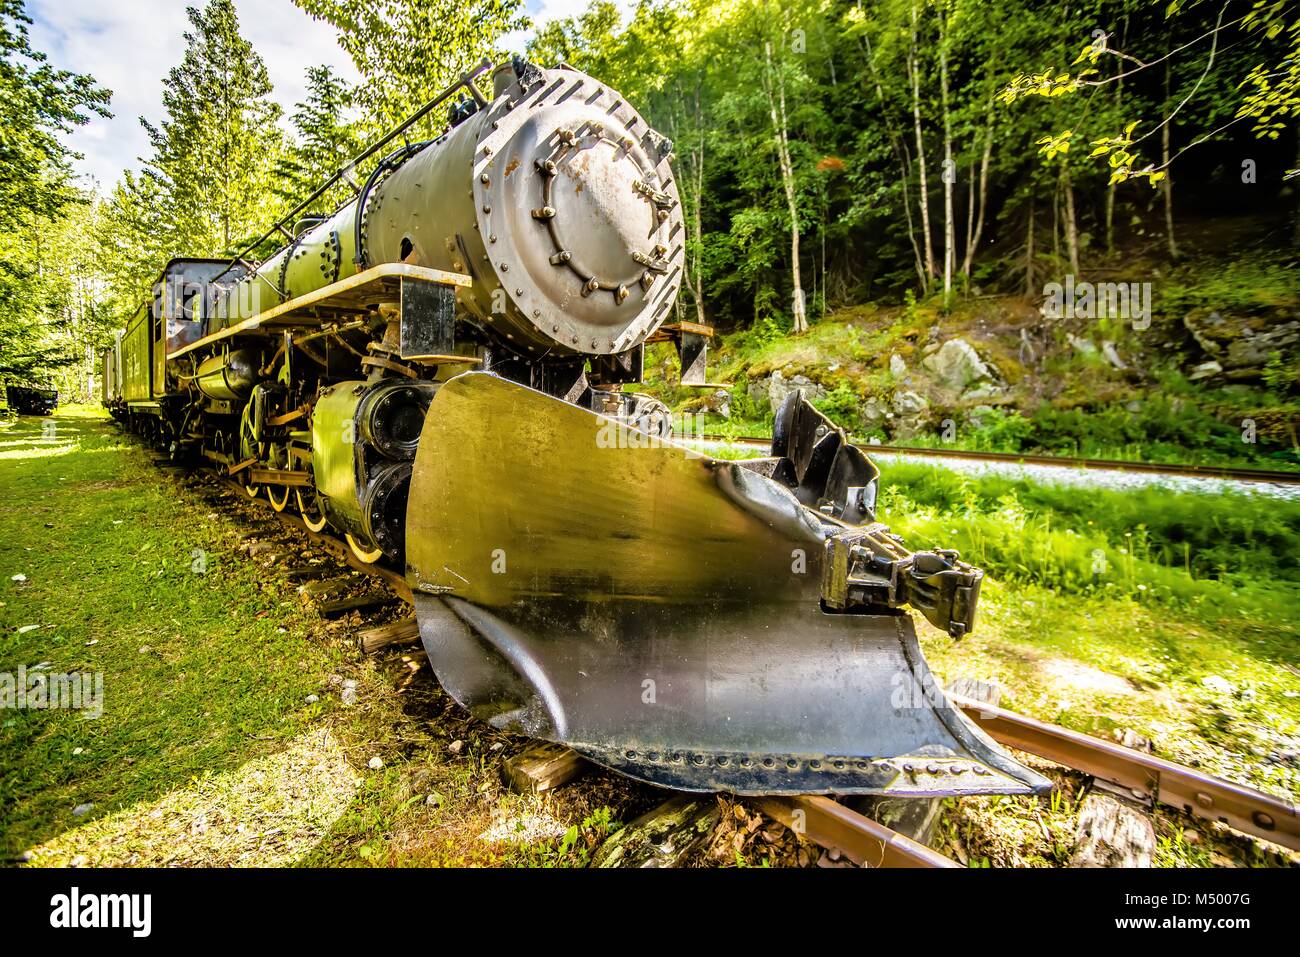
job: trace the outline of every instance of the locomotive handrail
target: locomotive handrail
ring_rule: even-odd
[[[485,102],[482,94],[474,85],[474,80],[492,66],[491,60],[485,56],[472,68],[338,170],[309,196],[273,224],[266,232],[246,246],[232,258],[224,270],[212,278],[214,282],[226,274],[275,233],[282,232],[285,224],[300,214],[338,183],[346,178],[356,165],[368,159],[423,118],[431,111],[462,89],[467,90],[476,102],[481,105]]]

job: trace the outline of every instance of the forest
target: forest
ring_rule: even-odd
[[[378,0],[361,7],[346,0],[293,0],[305,12],[334,26],[362,81],[351,85],[324,65],[307,71],[308,96],[287,114],[277,105],[264,60],[244,37],[232,0],[189,9],[190,27],[164,85],[162,121],[146,125],[150,152],[117,182],[89,188],[72,174],[79,125],[113,109],[112,91],[33,50],[22,0],[0,0],[0,154],[0,376],[56,382],[67,395],[92,398],[96,356],[172,256],[232,256],[335,171],[364,182],[367,164],[348,165],[360,149],[485,55],[571,63],[621,90],[673,144],[689,235],[679,318],[711,324],[725,335],[716,356],[734,387],[724,402],[676,394],[665,372],[664,394],[750,424],[763,421],[774,371],[809,382],[822,406],[847,425],[898,439],[939,429],[953,409],[975,426],[1018,442],[1033,430],[1009,420],[1054,414],[1041,433],[1082,409],[1113,417],[1116,407],[1184,391],[1199,404],[1195,414],[1159,413],[1225,441],[1249,420],[1273,453],[1294,460],[1300,320],[1295,248],[1300,240],[1300,11],[1281,0],[1128,0],[975,2],[971,0],[644,0],[629,13],[597,0],[576,18],[545,23],[519,52],[501,48],[502,35],[530,24],[520,0]],[[934,369],[935,331],[976,341],[991,389],[926,392],[904,370]],[[1061,288],[1116,282],[1148,293],[1147,317],[1093,313],[1084,329],[1051,312]],[[435,136],[447,118],[437,110],[414,136]],[[351,198],[342,183],[325,205]],[[1133,438],[1120,426],[1112,445]]]

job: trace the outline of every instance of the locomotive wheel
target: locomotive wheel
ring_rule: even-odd
[[[326,527],[327,521],[323,514],[315,516],[310,515],[307,508],[305,506],[301,490],[297,490],[296,493],[297,506],[304,523],[309,530],[313,532],[319,532]]]
[[[251,485],[245,484],[244,489],[250,498],[256,498],[260,490],[260,486],[255,484]]]
[[[379,560],[383,555],[383,551],[379,549],[371,551],[366,551],[361,547],[350,533],[345,533],[345,537],[348,544],[354,555],[363,562],[368,564],[372,564]]]
[[[267,496],[275,512],[284,512],[290,500],[291,491],[288,486],[281,486],[279,487],[283,494],[278,501],[276,497],[276,486],[267,485]]]

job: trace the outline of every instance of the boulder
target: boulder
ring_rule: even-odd
[[[725,418],[730,418],[731,404],[731,391],[720,389],[705,395],[703,406],[707,411]]]
[[[889,407],[885,402],[873,396],[867,399],[861,406],[861,419],[864,430],[869,430],[880,427],[886,419],[894,417]]]
[[[1289,353],[1300,347],[1300,322],[1293,314],[1281,309],[1270,315],[1234,316],[1198,308],[1186,314],[1183,319],[1184,326],[1208,358],[1218,363],[1226,377],[1233,380],[1258,379],[1273,353]]]
[[[768,381],[768,397],[771,410],[775,414],[790,392],[802,389],[805,399],[811,402],[826,397],[826,389],[820,385],[813,382],[804,375],[797,374],[787,380],[779,369],[772,373]]]
[[[897,353],[890,355],[889,362],[890,372],[897,378],[903,378],[907,373],[908,369],[906,363]]]
[[[901,416],[914,415],[926,409],[929,404],[926,399],[915,392],[910,390],[899,390],[894,393],[891,401],[894,412]]]
[[[987,418],[994,413],[994,407],[982,404],[967,410],[966,417],[971,427],[975,429],[982,428]]]
[[[981,401],[1002,396],[1006,392],[1003,387],[993,382],[983,382],[964,392],[960,398],[964,401]]]
[[[962,338],[947,340],[935,351],[922,360],[922,365],[946,386],[960,392],[972,383],[993,378],[993,374],[972,346]]]
[[[1204,379],[1221,374],[1224,370],[1222,365],[1218,361],[1212,360],[1198,364],[1192,368],[1188,376],[1190,380],[1195,381]]]

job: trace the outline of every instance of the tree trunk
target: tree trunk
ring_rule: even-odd
[[[956,168],[952,153],[951,117],[948,94],[948,72],[945,45],[945,34],[941,19],[940,24],[939,51],[940,80],[944,135],[944,172],[943,176],[944,198],[944,305],[947,309],[951,305],[952,275],[955,258],[955,227],[953,197],[956,175]]]
[[[1172,175],[1170,175],[1170,140],[1173,121],[1171,116],[1164,124],[1162,130],[1162,168],[1166,173],[1163,183],[1164,214],[1168,248],[1171,259],[1177,260],[1180,256],[1175,237],[1173,214]],[[1166,102],[1168,101],[1170,84],[1170,64],[1166,60],[1164,81]]]
[[[694,248],[692,254],[686,258],[683,274],[683,286],[690,292],[694,306],[696,323],[706,324],[703,278],[701,273],[700,252],[702,245],[702,214],[701,210],[705,162],[705,145],[706,139],[703,126],[700,84],[696,84],[694,105],[695,115],[695,126],[693,132],[697,138],[687,154],[685,176],[680,178],[686,187],[683,192],[691,201],[690,227]]]
[[[1028,217],[1025,264],[1026,290],[1026,295],[1031,297],[1035,294],[1034,285],[1034,257],[1035,253],[1034,240],[1035,210],[1034,196],[1031,191]]]
[[[982,156],[980,161],[978,210],[970,240],[967,244],[963,265],[963,272],[969,280],[974,257],[982,235],[987,206],[987,194],[988,174],[992,151],[994,124],[994,99],[990,98],[986,115],[985,136]]]
[[[912,212],[909,182],[911,174],[911,164],[905,141],[905,132],[897,131],[889,119],[889,106],[875,64],[869,38],[863,36],[863,43],[868,67],[875,86],[881,111],[892,146],[900,165],[902,198],[909,240],[914,254],[914,264],[923,293],[927,285],[924,263],[917,237]]]
[[[1067,249],[1072,273],[1078,278],[1080,274],[1080,269],[1077,222],[1072,181],[1069,171],[1068,166],[1062,166],[1062,177],[1066,206],[1066,220],[1065,225]]]
[[[768,71],[768,82],[767,91],[782,182],[787,201],[790,218],[791,250],[791,266],[793,285],[793,334],[803,334],[808,328],[806,309],[801,281],[800,258],[800,238],[796,186],[792,162],[789,150],[788,129],[783,76],[772,68],[771,43],[765,43],[765,53]]]
[[[919,68],[916,61],[917,49],[917,11],[913,5],[911,40],[907,60],[907,67],[912,89],[912,105],[915,137],[918,156],[917,161],[920,195],[919,199],[924,248],[923,260],[925,267],[926,281],[923,287],[923,293],[928,293],[929,282],[936,276],[928,204],[928,189],[924,142],[921,123],[919,85]]]

